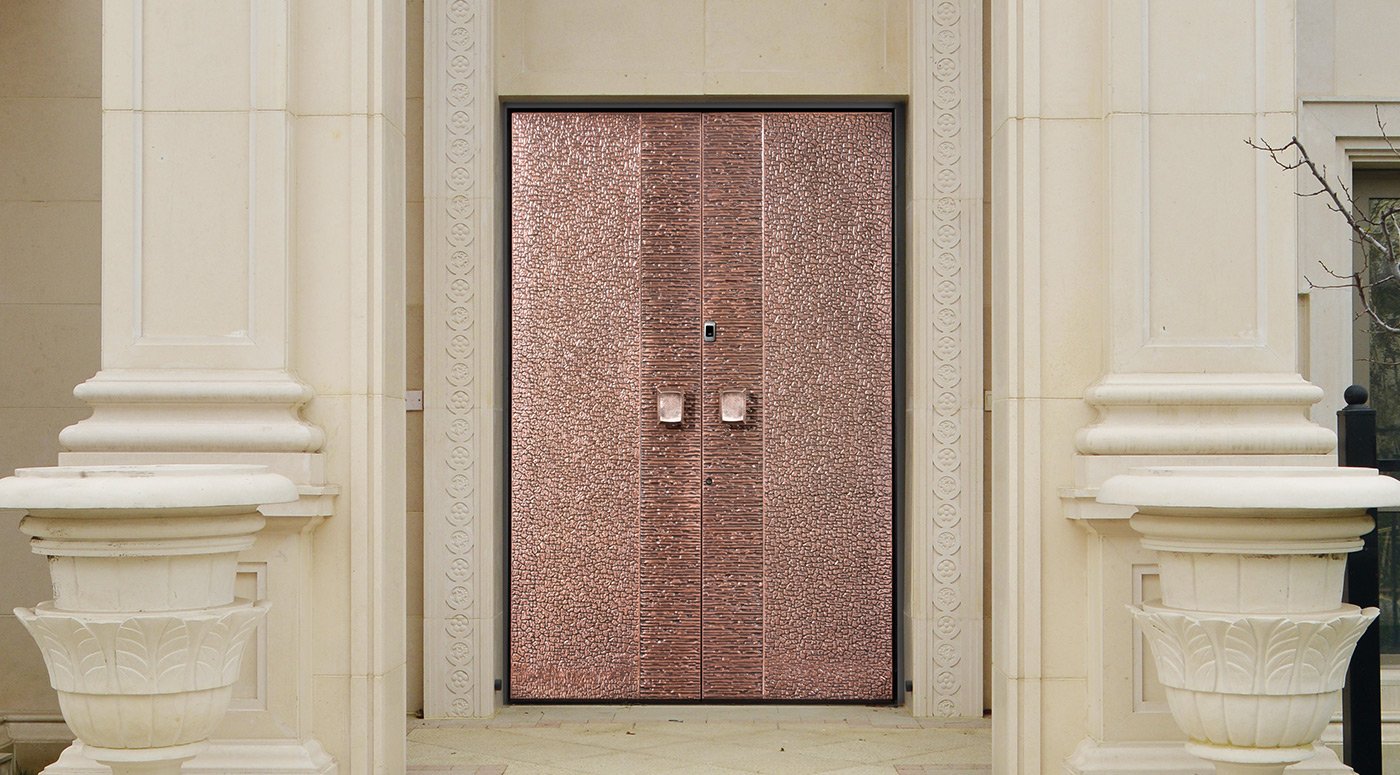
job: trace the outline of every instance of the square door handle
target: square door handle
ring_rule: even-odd
[[[745,421],[748,395],[747,390],[739,388],[720,390],[720,399],[721,419],[728,423],[740,423]]]
[[[683,419],[684,393],[680,388],[657,388],[657,414],[659,423],[676,424],[681,423]]]

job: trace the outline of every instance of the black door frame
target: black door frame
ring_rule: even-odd
[[[767,97],[753,100],[696,101],[692,98],[658,99],[651,101],[579,101],[566,98],[501,99],[499,112],[501,141],[497,156],[502,171],[497,181],[500,274],[496,291],[504,313],[500,344],[505,357],[499,388],[504,399],[502,421],[501,512],[496,516],[501,526],[502,577],[499,584],[503,614],[501,676],[497,681],[503,704],[599,704],[597,700],[514,699],[510,694],[511,572],[511,528],[512,303],[512,170],[511,117],[515,112],[682,112],[705,113],[730,112],[877,112],[891,114],[892,136],[892,407],[892,631],[892,706],[903,706],[909,686],[904,605],[907,565],[903,555],[905,548],[905,341],[906,303],[905,293],[906,207],[906,103],[899,101],[843,98],[785,101]],[[624,704],[870,704],[866,701],[775,700],[635,699]]]

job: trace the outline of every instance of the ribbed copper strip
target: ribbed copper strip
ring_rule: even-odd
[[[766,114],[764,121],[764,396],[765,698],[875,700],[892,696],[892,385],[891,120],[889,114]]]
[[[763,661],[763,601],[762,404],[763,389],[762,326],[762,117],[758,113],[708,114],[704,119],[704,319],[717,322],[716,341],[703,345],[704,443],[703,587],[704,697],[708,699],[756,698],[762,695]],[[745,420],[739,424],[721,420],[720,391],[728,389],[744,390],[748,395]]]
[[[514,113],[512,120],[511,571],[511,692],[519,699],[626,699],[638,692],[638,522],[641,446],[638,429],[639,365],[642,356],[639,276],[639,117],[634,114]]]
[[[700,403],[701,379],[701,119],[692,114],[643,114],[641,121],[641,282],[642,288],[641,473],[640,636],[641,662],[640,697],[649,698],[698,699],[701,695],[701,414]],[[655,390],[675,387],[685,393],[683,421],[675,425],[658,422]]]

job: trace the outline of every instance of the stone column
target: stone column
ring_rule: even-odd
[[[1057,482],[1066,515],[1087,529],[1088,664],[1084,666],[1089,714],[1086,742],[1073,763],[1074,772],[1103,771],[1107,759],[1094,757],[1118,743],[1168,740],[1174,734],[1159,689],[1135,642],[1138,637],[1122,606],[1150,594],[1159,577],[1126,524],[1131,509],[1094,500],[1103,482],[1138,465],[1331,465],[1336,435],[1308,418],[1323,392],[1298,374],[1297,211],[1293,178],[1245,143],[1250,137],[1286,142],[1296,127],[1294,3],[1144,3],[1114,0],[1104,5],[1096,68],[1102,66],[1101,119],[1094,120],[1093,139],[1101,149],[1102,176],[1091,194],[1100,201],[1102,261],[1090,268],[1101,275],[1097,341],[1068,362],[1098,364],[1098,374],[1088,386],[1065,378],[1072,369],[1044,369],[1047,391],[1064,391],[1078,414],[1073,459],[1064,472],[1073,482]],[[1041,51],[1058,63],[1066,50]]]
[[[235,688],[231,708],[208,750],[187,765],[187,771],[314,773],[400,771],[403,754],[404,322],[404,4],[292,0],[103,0],[102,370],[74,391],[94,408],[92,416],[61,433],[64,465],[200,463],[263,464],[297,483],[299,500],[265,509],[269,524],[239,559],[237,583],[274,603],[256,647],[256,676]],[[67,755],[60,771],[77,773],[92,764]]]
[[[1223,467],[1140,468],[1105,482],[1098,500],[1137,509],[1130,521],[1144,548],[1157,552],[1161,569],[1161,597],[1130,608],[1148,640],[1173,718],[1189,738],[1186,750],[1213,763],[1220,774],[1281,775],[1286,766],[1308,759],[1339,702],[1348,663],[1357,641],[1380,611],[1341,604],[1347,554],[1361,549],[1361,536],[1375,528],[1367,508],[1400,505],[1400,481],[1379,475],[1373,468]]]
[[[111,767],[116,775],[174,775],[200,751],[228,708],[248,644],[267,612],[268,605],[234,596],[238,552],[250,548],[265,519],[256,511],[261,504],[293,502],[299,497],[292,482],[259,466],[172,465],[26,468],[0,482],[0,507],[27,510],[19,528],[32,537],[32,551],[48,557],[55,598],[32,609],[14,610],[41,649],[65,719],[89,758]]]

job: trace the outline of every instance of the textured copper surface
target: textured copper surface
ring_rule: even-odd
[[[641,343],[639,274],[639,117],[634,114],[516,113],[512,128],[511,563],[511,693],[518,698],[624,699],[636,696],[639,644],[637,635],[640,462],[639,413]]]
[[[891,125],[888,113],[833,114],[767,114],[764,129],[764,397],[765,697],[791,699],[876,699],[892,695],[892,392]]]
[[[707,114],[704,120],[704,319],[718,322],[717,340],[703,346],[704,434],[704,515],[703,519],[704,633],[703,685],[705,697],[720,699],[761,697],[763,688],[763,556],[761,475],[763,463],[762,430],[762,115],[753,113]],[[756,396],[745,423],[725,423],[721,416],[720,391],[731,388],[745,388]]]
[[[685,393],[682,423],[670,425],[659,424],[654,406],[643,405],[641,416],[641,524],[640,697],[699,699],[701,647],[701,479],[700,355],[701,245],[701,122],[697,114],[644,114],[642,118],[641,156],[642,324],[642,392],[649,393],[657,387],[680,387]]]
[[[513,130],[511,692],[516,699],[885,699],[892,691],[891,282],[891,126],[886,114],[516,114]],[[661,422],[657,390],[678,388],[684,395],[681,422]],[[727,389],[745,391],[743,422],[724,422],[720,398]],[[701,323],[718,323],[717,340],[702,344]]]

